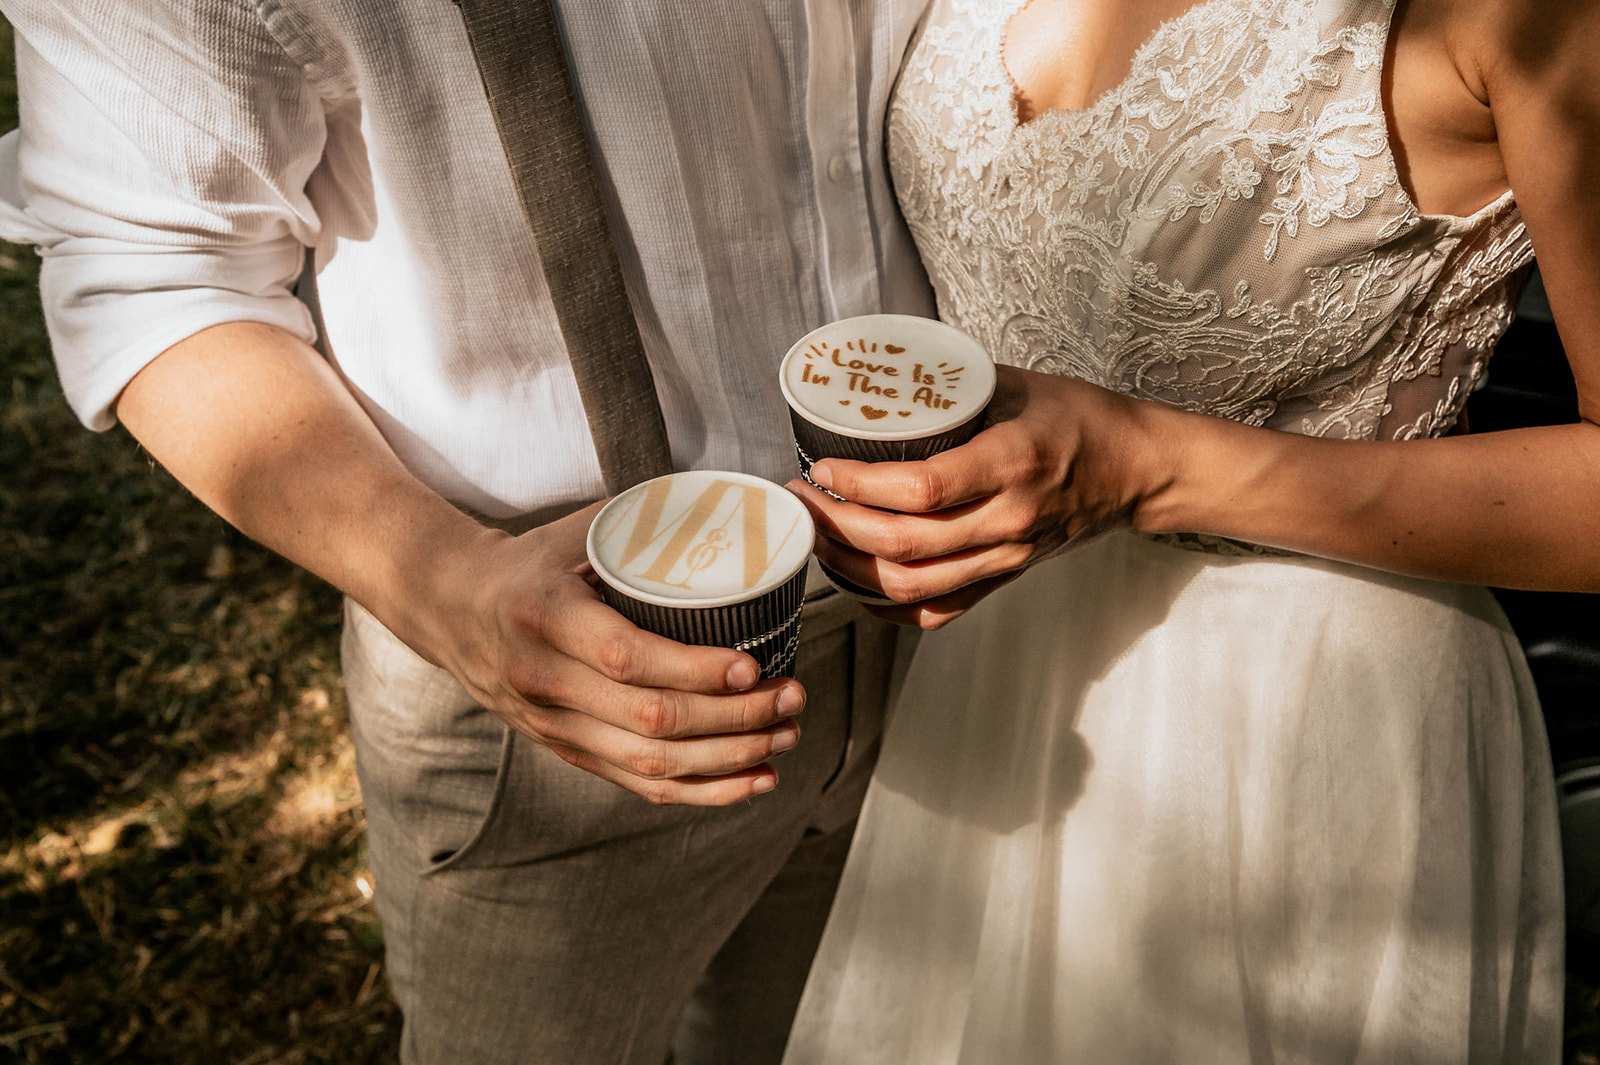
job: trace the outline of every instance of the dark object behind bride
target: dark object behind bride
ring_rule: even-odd
[[[1497,589],[1496,593],[1520,639],[1539,693],[1549,735],[1560,802],[1569,928],[1569,968],[1584,972],[1590,980],[1600,979],[1600,601],[1594,596],[1571,593]],[[1497,347],[1488,378],[1468,404],[1468,418],[1474,432],[1576,422],[1579,417],[1576,387],[1536,271],[1518,306],[1518,316]]]

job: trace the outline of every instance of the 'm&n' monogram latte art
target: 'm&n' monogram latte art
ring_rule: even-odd
[[[690,471],[648,481],[617,496],[597,517],[589,533],[589,559],[604,581],[638,599],[673,606],[712,606],[756,597],[791,578],[808,561],[814,541],[814,527],[804,507],[789,492],[760,478],[728,472]]]

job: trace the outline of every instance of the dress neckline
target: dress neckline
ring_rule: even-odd
[[[1032,0],[1001,0],[999,17],[995,21],[993,48],[985,50],[991,57],[1005,94],[1003,113],[1005,134],[1008,138],[1040,136],[1049,131],[1067,132],[1075,138],[1093,142],[1096,122],[1122,102],[1134,81],[1146,71],[1151,57],[1176,35],[1188,32],[1217,10],[1231,6],[1239,0],[1202,0],[1159,23],[1133,53],[1128,70],[1118,82],[1099,93],[1081,109],[1046,108],[1025,122],[1020,118],[1017,97],[1020,89],[1006,64],[1004,53],[1011,20]],[[1379,88],[1376,105],[1383,119],[1383,158],[1393,172],[1401,214],[1442,228],[1448,236],[1470,231],[1487,219],[1514,207],[1514,192],[1509,188],[1468,215],[1423,212],[1410,189],[1400,179],[1387,102]],[[1394,0],[1382,0],[1382,37],[1376,44],[1380,85],[1389,61],[1388,41],[1398,3]],[[1268,11],[1275,16],[1285,0],[1271,0]]]
[[[997,31],[995,54],[1000,74],[1008,91],[1008,115],[1013,131],[1031,127],[1055,116],[1064,116],[1067,120],[1079,119],[1096,114],[1122,97],[1148,60],[1148,56],[1176,32],[1185,28],[1204,12],[1234,3],[1236,0],[1200,0],[1182,11],[1159,22],[1133,52],[1127,70],[1119,81],[1103,90],[1079,108],[1044,108],[1025,121],[1019,116],[1018,99],[1022,91],[1006,63],[1005,50],[1011,22],[1033,0],[1003,0]]]

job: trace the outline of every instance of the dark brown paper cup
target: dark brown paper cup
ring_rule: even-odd
[[[941,452],[968,442],[983,428],[986,405],[959,426],[935,435],[904,440],[869,440],[846,436],[822,427],[810,421],[791,408],[790,418],[801,475],[811,484],[810,467],[822,458],[833,457],[868,462],[893,461],[923,461]]]
[[[757,661],[762,677],[792,677],[799,643],[805,576],[804,567],[782,586],[750,602],[715,608],[672,608],[638,600],[602,580],[599,588],[602,600],[638,627],[685,644],[724,647],[747,652]]]
[[[996,382],[992,360],[978,342],[950,326],[936,320],[899,315],[869,315],[832,322],[803,336],[785,355],[779,378],[788,406],[801,477],[837,500],[845,498],[816,484],[809,475],[813,464],[826,457],[868,462],[921,461],[968,442],[981,431]],[[894,605],[890,600],[823,567],[824,575],[839,589],[869,604]]]

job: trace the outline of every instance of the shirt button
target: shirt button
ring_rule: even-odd
[[[827,175],[829,180],[836,184],[843,181],[847,172],[846,160],[842,155],[834,154],[827,163]]]

